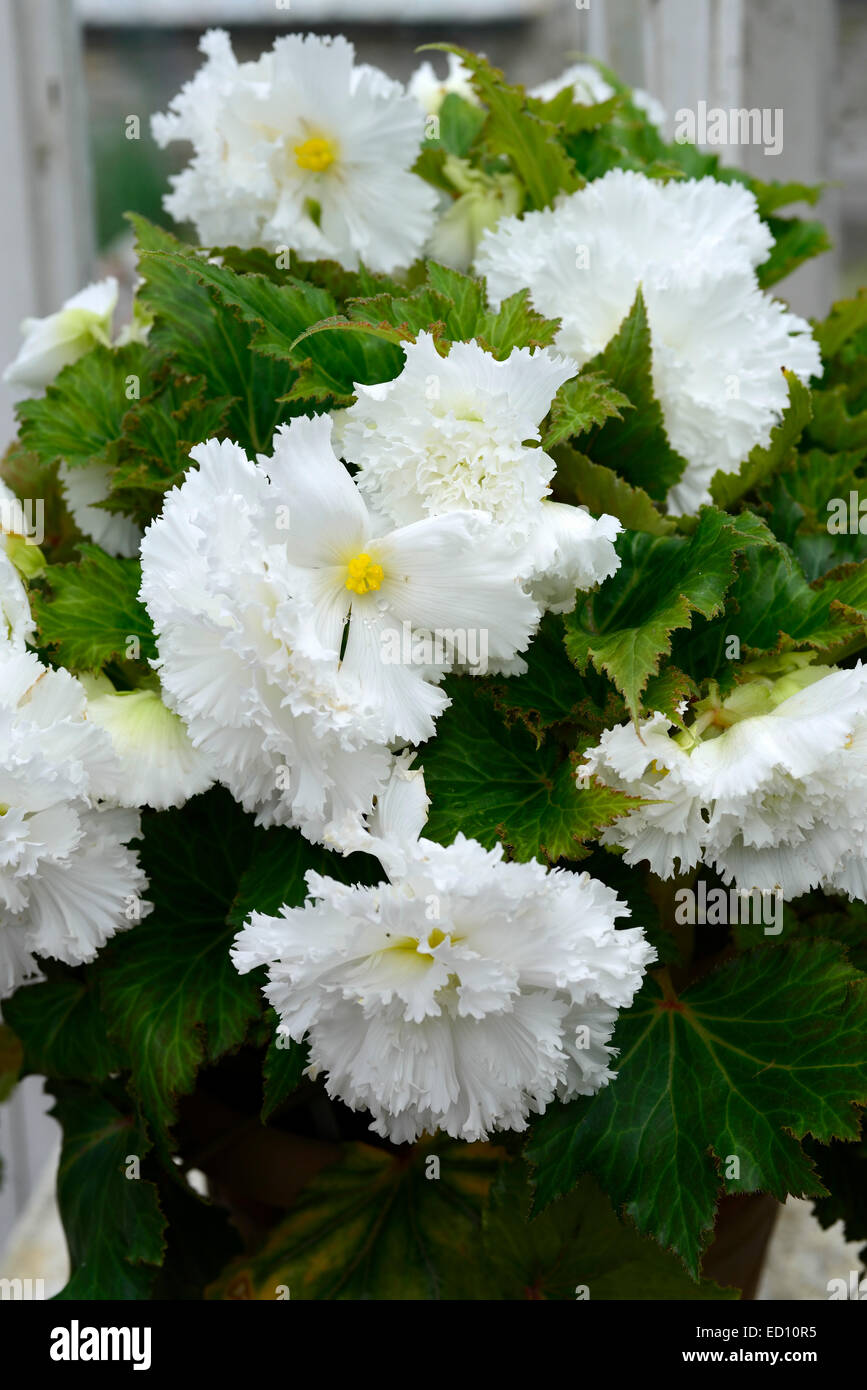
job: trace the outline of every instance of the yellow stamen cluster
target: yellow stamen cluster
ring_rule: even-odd
[[[329,168],[336,158],[336,151],[332,142],[324,137],[311,137],[294,147],[294,151],[297,163],[300,168],[317,173],[322,172]]]
[[[363,594],[377,590],[381,587],[385,573],[381,565],[374,562],[367,552],[362,552],[349,561],[347,568],[346,588],[358,594]]]

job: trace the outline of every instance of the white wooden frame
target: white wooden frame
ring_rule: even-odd
[[[86,93],[82,75],[78,26],[72,0],[0,0],[0,129],[2,136],[3,209],[0,229],[0,369],[18,353],[20,321],[27,316],[48,314],[88,280],[93,258],[92,213],[86,149]],[[11,392],[4,385],[0,389],[0,448],[15,434]]]
[[[72,0],[0,0],[0,169],[3,193],[0,243],[0,369],[18,353],[20,321],[27,316],[48,314],[89,279],[93,254],[91,205],[86,154],[86,95],[81,66],[78,28]],[[51,1100],[44,1096],[40,1078],[25,1080],[0,1109],[0,1148],[4,1169],[0,1198],[0,1247],[29,1197],[43,1167],[55,1152],[59,1127],[45,1115]],[[15,433],[12,391],[0,385],[0,450],[4,449]]]

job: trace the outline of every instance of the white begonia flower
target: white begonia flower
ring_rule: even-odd
[[[149,689],[117,691],[107,679],[81,678],[87,694],[87,719],[108,734],[117,763],[107,774],[93,780],[93,789],[97,795],[121,806],[138,807],[148,806],[158,810],[181,806],[191,797],[206,790],[215,780],[214,768],[204,754],[193,747],[187,729],[177,714],[167,708],[157,691]]]
[[[804,381],[821,372],[820,352],[807,323],[760,290],[753,268],[767,257],[773,240],[748,189],[708,179],[662,183],[630,171],[614,170],[564,199],[555,207],[504,221],[483,236],[476,267],[486,276],[494,303],[526,286],[538,311],[563,321],[555,343],[581,367],[614,339],[640,288],[645,299],[651,336],[653,382],[671,445],[688,461],[684,475],[668,494],[669,511],[692,513],[710,499],[709,484],[715,471],[734,472],[755,445],[766,444],[789,399],[782,368],[788,368]]]
[[[174,140],[191,140],[195,152],[186,170],[171,179],[173,190],[164,204],[177,221],[192,220],[203,244],[289,248],[308,258],[333,258],[349,269],[362,262],[371,270],[387,272],[408,265],[419,255],[432,226],[437,194],[411,170],[424,138],[424,116],[416,101],[399,85],[371,66],[354,64],[354,48],[345,38],[292,35],[277,38],[272,49],[254,62],[237,63],[227,33],[212,29],[200,41],[207,62],[172,101],[168,113],[152,117],[153,136],[162,147]]]
[[[74,362],[98,344],[111,346],[111,327],[118,296],[118,282],[113,276],[89,285],[65,302],[60,310],[45,318],[27,318],[22,324],[23,343],[16,358],[3,372],[3,381],[38,391],[52,382],[62,368]]]
[[[648,863],[664,879],[704,861],[744,891],[779,892],[788,899],[818,887],[867,900],[867,666],[839,669],[806,665],[810,657],[779,659],[781,674],[775,680],[759,671],[724,700],[712,696],[695,707],[699,717],[690,728],[671,737],[672,723],[659,712],[638,727],[623,724],[603,734],[598,745],[587,753],[582,773],[651,800],[603,831],[602,843],[624,847],[626,864]]]
[[[94,786],[112,774],[113,756],[107,736],[87,720],[85,690],[67,671],[46,669],[33,653],[0,648],[0,997],[11,993],[24,979],[39,973],[35,957],[47,956],[72,964],[88,962],[115,932],[129,928],[151,909],[142,899],[147,881],[128,842],[141,834],[139,816],[133,811],[100,806],[94,800]]]
[[[453,511],[483,510],[520,537],[527,537],[555,471],[555,463],[539,446],[541,424],[559,387],[575,374],[574,363],[544,349],[514,348],[507,359],[499,360],[475,342],[453,342],[447,356],[440,355],[431,333],[420,332],[416,342],[403,344],[405,367],[394,380],[373,385],[355,384],[356,402],[337,416],[337,435],[348,457],[360,467],[355,481],[370,506],[399,526]]]
[[[137,556],[143,531],[136,522],[122,513],[112,512],[95,504],[108,499],[110,488],[111,469],[105,465],[93,464],[71,467],[61,460],[58,473],[64,499],[79,530],[91,540],[98,544],[110,555],[131,558]]]
[[[355,384],[357,402],[337,415],[337,433],[347,457],[360,466],[355,480],[371,507],[401,526],[427,516],[442,516],[459,510],[483,512],[505,529],[522,554],[517,566],[534,600],[560,613],[574,608],[577,588],[588,589],[614,573],[621,563],[612,545],[621,524],[607,514],[596,520],[583,510],[546,500],[556,464],[538,445],[541,424],[559,387],[574,374],[574,364],[546,350],[514,349],[506,360],[498,360],[476,343],[453,343],[447,357],[441,357],[430,334],[422,332],[415,343],[404,344],[405,368],[394,381],[371,385]],[[519,673],[525,665],[501,652],[496,659],[497,671]]]
[[[436,115],[447,95],[455,94],[475,106],[480,104],[472,84],[472,75],[459,56],[453,53],[447,53],[448,71],[446,77],[442,79],[438,76],[431,62],[426,60],[414,72],[407,85],[408,94],[414,98],[426,115]]]
[[[190,468],[183,484],[167,494],[162,515],[148,528],[142,543],[142,597],[157,631],[162,696],[186,723],[193,745],[210,760],[219,779],[260,823],[297,825],[311,840],[320,837],[331,820],[362,815],[387,775],[390,756],[380,737],[382,721],[360,687],[340,672],[336,650],[324,648],[313,631],[310,613],[293,590],[285,526],[292,503],[278,474],[272,481],[264,466],[252,463],[237,444],[211,440],[190,451],[199,468]]]
[[[324,1073],[327,1094],[372,1115],[372,1130],[398,1144],[441,1130],[463,1141],[481,1141],[499,1130],[525,1130],[529,1115],[543,1112],[550,1102],[593,1093],[613,1079],[611,1039],[619,1008],[629,1006],[655,953],[640,928],[616,929],[615,921],[629,912],[613,890],[589,876],[529,863],[504,862],[502,846],[490,851],[461,835],[448,847],[417,837],[424,820],[424,785],[398,763],[378,810],[373,834],[350,845],[380,853],[390,880],[375,887],[348,886],[313,872],[307,873],[308,898],[303,908],[284,908],[274,917],[254,912],[235,942],[231,955],[240,973],[266,964],[269,980],[264,992],[280,1017],[279,1033],[310,1044],[310,1076]]]
[[[20,536],[23,540],[27,528],[22,505],[8,486],[0,478],[0,649],[11,648],[22,649],[35,632],[35,622],[32,616],[26,587],[19,572],[10,555],[10,543]]]

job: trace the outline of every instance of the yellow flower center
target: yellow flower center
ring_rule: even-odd
[[[362,551],[348,562],[347,571],[346,588],[358,594],[363,594],[377,590],[381,587],[384,577],[384,572],[381,565],[374,562],[369,554]]]
[[[329,168],[336,158],[336,148],[332,141],[324,137],[314,136],[293,147],[298,166],[303,169],[319,173]]]

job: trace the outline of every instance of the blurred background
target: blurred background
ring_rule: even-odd
[[[362,59],[405,81],[422,58],[414,49],[426,42],[447,40],[482,52],[512,80],[531,85],[557,75],[581,54],[598,58],[663,102],[672,136],[676,110],[698,105],[783,110],[783,150],[770,157],[759,147],[719,150],[724,162],[738,163],[760,178],[825,183],[826,189],[817,212],[830,228],[835,249],[776,288],[800,314],[821,316],[835,299],[867,279],[867,0],[0,0],[0,162],[5,200],[0,229],[0,369],[16,355],[22,317],[50,313],[87,281],[111,272],[131,287],[135,266],[123,214],[130,209],[171,226],[160,205],[168,177],[188,159],[185,146],[160,151],[150,137],[149,115],[162,109],[199,66],[198,37],[212,24],[229,28],[239,59],[256,57],[280,32],[345,32]],[[65,1253],[52,1196],[58,1132],[36,1079],[29,1079],[0,1108],[0,1150],[5,1174],[0,1196],[0,1276],[47,1277],[49,1295],[65,1281]],[[840,1231],[821,1233],[807,1203],[790,1202],[777,1228],[761,1298],[826,1298],[826,1281],[859,1267],[856,1245],[845,1246]],[[14,434],[13,397],[0,385],[0,449]]]
[[[723,161],[738,162],[761,178],[839,181],[819,212],[832,225],[839,250],[834,262],[805,272],[802,282],[786,289],[802,312],[823,312],[822,296],[834,295],[840,275],[857,280],[865,262],[864,233],[867,220],[867,0],[579,0],[301,0],[205,0],[77,0],[75,7],[86,27],[84,52],[97,247],[107,248],[123,229],[122,212],[130,206],[158,219],[166,175],[184,162],[184,150],[159,151],[147,137],[145,113],[161,110],[198,65],[197,40],[203,26],[220,22],[231,30],[238,57],[256,57],[277,33],[301,28],[330,33],[337,24],[354,42],[360,57],[405,81],[422,58],[413,51],[421,44],[446,38],[483,53],[512,80],[530,86],[558,74],[580,53],[602,59],[633,85],[648,89],[667,109],[671,136],[676,111],[705,99],[708,105],[783,108],[785,141],[779,156],[766,156],[760,148],[722,150]],[[122,124],[127,113],[142,113],[143,136],[132,152]]]
[[[531,85],[557,75],[580,54],[598,58],[663,103],[671,136],[679,108],[767,108],[784,111],[782,152],[771,157],[759,146],[718,149],[723,161],[738,163],[760,178],[826,183],[818,214],[830,228],[836,250],[795,274],[780,290],[799,313],[821,315],[837,295],[867,278],[867,85],[867,0],[0,0],[0,124],[6,136],[2,158],[7,198],[0,230],[0,361],[15,356],[20,318],[50,312],[96,273],[131,274],[123,213],[132,209],[160,221],[167,175],[182,166],[188,154],[180,144],[161,152],[150,138],[149,115],[162,110],[199,65],[198,38],[210,24],[229,28],[239,58],[256,57],[280,32],[341,30],[353,40],[360,57],[405,80],[421,60],[417,46],[444,38],[485,53],[510,79]],[[0,441],[14,433],[11,397],[0,385]]]

